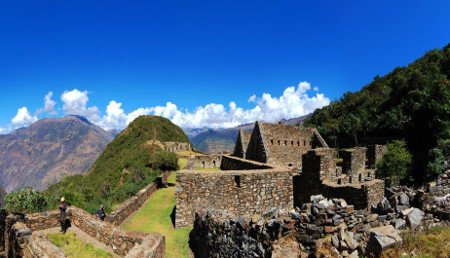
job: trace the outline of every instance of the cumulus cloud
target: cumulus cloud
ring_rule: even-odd
[[[295,86],[287,87],[279,97],[264,92],[260,97],[253,95],[249,97],[248,102],[254,103],[254,107],[246,109],[238,106],[234,101],[229,102],[227,106],[216,103],[212,103],[197,107],[194,111],[189,111],[179,108],[175,103],[169,102],[162,106],[141,107],[127,114],[122,107],[122,103],[112,100],[106,108],[106,113],[102,118],[97,107],[87,107],[89,98],[87,91],[80,91],[76,89],[64,92],[60,99],[64,102],[63,110],[68,114],[75,114],[85,116],[93,122],[107,130],[114,129],[123,129],[136,118],[141,115],[146,115],[150,114],[165,117],[169,119],[176,124],[184,128],[228,128],[247,123],[252,123],[258,120],[269,122],[277,122],[284,119],[296,118],[311,113],[316,109],[330,104],[330,99],[319,93],[317,87],[312,88],[310,83],[306,82],[302,82]],[[308,92],[312,93],[311,97]]]
[[[15,126],[17,128],[27,126],[37,121],[38,120],[37,116],[32,116],[28,110],[27,107],[21,107],[23,108],[19,108],[15,117],[11,120],[11,124]]]
[[[44,98],[44,112],[51,114],[56,114],[55,105],[56,105],[56,101],[52,100],[53,93],[51,90]]]
[[[307,92],[311,90],[311,84],[307,82],[300,82],[297,87],[292,86],[285,89],[283,93],[280,97],[275,97],[268,93],[264,93],[261,97],[251,96],[248,101],[255,104],[255,107],[248,109],[241,108],[233,101],[229,103],[227,108],[222,104],[213,103],[198,107],[192,112],[183,111],[179,110],[175,104],[169,102],[164,106],[159,106],[154,108],[154,114],[168,118],[180,126],[186,128],[200,128],[204,127],[213,128],[228,128],[247,123],[251,123],[257,120],[269,122],[277,122],[283,119],[287,119],[299,117],[311,113],[316,109],[330,104],[330,99],[319,93],[309,96]]]
[[[58,113],[56,112],[55,108],[55,105],[58,103],[52,99],[53,93],[52,91],[51,91],[47,93],[47,94],[44,98],[44,106],[43,108],[39,108],[36,112],[36,115],[39,115],[43,113],[46,113],[54,115]]]
[[[88,91],[79,91],[78,89],[74,89],[70,91],[66,91],[61,95],[61,99],[63,103],[63,110],[66,115],[78,115],[83,116],[95,123],[100,123],[100,110],[96,106],[86,107],[89,100],[88,95]]]
[[[254,93],[253,95],[249,97],[248,102],[250,103],[254,103],[256,100],[256,96]]]
[[[181,109],[174,103],[168,102],[164,105],[158,106],[140,107],[128,113],[124,110],[121,103],[115,100],[110,101],[103,116],[97,106],[88,106],[89,102],[88,91],[81,91],[77,89],[66,91],[60,96],[63,103],[63,110],[65,115],[80,115],[107,130],[124,128],[140,115],[155,115],[165,117],[183,128],[227,128],[256,121],[277,122],[283,119],[296,118],[311,113],[316,109],[328,105],[331,100],[319,91],[319,87],[313,87],[307,82],[302,82],[295,86],[287,87],[280,96],[274,96],[269,93],[264,93],[260,96],[254,95],[250,96],[247,101],[254,106],[247,108],[240,107],[234,101],[230,101],[228,105],[212,103],[200,106],[191,111]],[[37,120],[37,116],[32,116],[25,106],[18,110],[17,115],[10,121],[15,127],[26,126]],[[55,111],[56,101],[52,100],[53,93],[50,91],[45,97],[44,112],[50,114]],[[0,134],[9,132],[13,126],[0,128]]]

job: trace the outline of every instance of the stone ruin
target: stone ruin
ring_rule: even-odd
[[[59,227],[59,211],[56,210],[52,211],[34,214],[26,214],[10,213],[4,210],[0,210],[0,256],[5,257],[24,257],[28,258],[35,257],[66,257],[62,251],[55,245],[50,242],[41,231],[48,229]],[[165,240],[164,236],[157,234],[149,234],[130,232],[126,232],[119,228],[109,223],[98,220],[92,215],[76,207],[70,207],[68,213],[72,227],[76,227],[113,250],[115,254],[124,257],[164,257],[165,251]]]
[[[76,228],[103,244],[117,256],[133,258],[136,257],[149,257],[161,258],[165,256],[165,236],[158,234],[149,234],[133,232],[126,232],[118,227],[130,214],[138,209],[148,198],[148,197],[160,187],[164,186],[169,173],[163,173],[160,177],[120,205],[118,209],[108,216],[105,221],[100,221],[94,216],[74,206],[70,206],[67,213],[71,226]],[[44,231],[59,227],[59,211],[55,210],[40,213],[30,214],[12,213],[5,210],[0,210],[0,257],[50,257],[54,258],[61,257],[66,257],[60,248],[51,243],[46,237]]]
[[[344,150],[339,153],[342,158],[342,164],[337,164],[337,151],[328,147],[326,143],[316,129],[287,125],[256,122],[252,134],[242,130],[238,134],[235,150],[232,156],[221,155],[199,156],[192,157],[188,163],[187,170],[177,172],[176,189],[176,210],[175,223],[177,227],[182,227],[192,225],[196,208],[222,209],[234,215],[246,215],[259,214],[269,209],[276,208],[288,209],[301,206],[311,195],[322,194],[329,198],[343,198],[359,209],[367,209],[381,200],[384,194],[384,180],[375,179],[374,170],[366,167],[366,153],[369,157],[370,162],[375,162],[380,159],[381,148],[357,148]],[[195,169],[202,168],[218,168],[222,171],[203,171]]]
[[[274,166],[288,166],[301,167],[301,156],[311,149],[322,147],[328,148],[328,146],[316,129],[289,125],[264,123],[262,122],[256,122],[253,130],[250,135],[244,131],[240,131],[233,156],[268,164]]]
[[[366,209],[379,202],[383,198],[385,185],[383,180],[373,178],[375,175],[374,169],[366,169],[366,148],[360,147],[358,148],[348,149],[340,152],[340,157],[342,157],[342,166],[338,166],[336,150],[328,148],[319,148],[308,151],[302,158],[302,172],[298,175],[294,176],[294,192],[295,206],[300,208],[303,203],[308,201],[311,195],[322,194],[329,198],[342,198],[359,209]]]
[[[182,142],[163,142],[155,140],[151,140],[146,143],[149,146],[155,146],[165,151],[171,152],[175,152],[175,153],[179,152],[188,151],[192,151],[192,147],[190,143]]]

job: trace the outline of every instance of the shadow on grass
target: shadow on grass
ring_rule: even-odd
[[[175,229],[175,220],[176,210],[176,206],[174,206],[170,216],[171,218],[172,224]]]

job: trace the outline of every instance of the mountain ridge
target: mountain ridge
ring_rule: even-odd
[[[111,134],[102,129],[83,117],[70,115],[60,118],[46,118],[39,120],[28,127],[17,129],[6,135],[0,135],[0,177],[3,179],[0,186],[4,188],[7,192],[13,191],[24,187],[32,187],[41,190],[58,181],[65,176],[83,173],[89,169],[106,146],[112,139]]]

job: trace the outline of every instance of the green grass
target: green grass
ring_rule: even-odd
[[[178,164],[179,164],[179,168],[180,170],[185,168],[187,164],[188,160],[189,159],[185,158],[179,157]]]
[[[174,229],[171,218],[171,214],[175,205],[175,187],[170,187],[164,188],[155,192],[143,206],[142,208],[132,215],[124,222],[123,227],[125,230],[149,233],[158,233],[163,234],[166,238],[166,257],[189,257],[189,247],[188,243],[189,239],[189,234],[192,228]],[[175,177],[176,173],[172,173],[168,179],[168,183],[175,183]]]
[[[450,227],[438,227],[432,228],[425,232],[420,233],[414,232],[407,232],[402,235],[404,242],[401,244],[391,249],[389,249],[381,256],[386,258],[409,257],[431,258],[432,257],[449,257],[450,251]]]
[[[113,257],[111,254],[102,249],[98,248],[91,244],[87,244],[82,241],[77,237],[75,233],[69,232],[65,234],[55,233],[48,234],[47,236],[48,240],[63,250],[64,254],[69,257],[83,258],[100,257],[100,258],[105,257]]]

